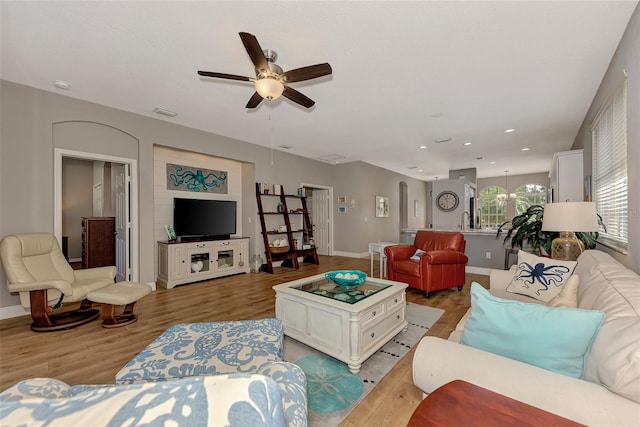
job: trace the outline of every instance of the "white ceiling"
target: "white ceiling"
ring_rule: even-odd
[[[320,1],[316,2],[296,1],[153,1],[1,1],[1,78],[11,81],[265,146],[291,145],[290,153],[315,159],[342,157],[341,162],[362,161],[424,180],[447,177],[450,169],[477,168],[478,177],[548,171],[552,153],[569,149],[638,1]],[[334,75],[290,85],[317,102],[309,111],[284,98],[262,103],[255,111],[243,108],[254,91],[250,83],[198,77],[197,69],[254,77],[253,67],[239,37],[240,30],[255,34],[262,47],[277,51],[279,65],[285,70],[326,62],[331,64]],[[174,119],[154,114],[155,106],[179,112]],[[70,82],[71,91],[61,91],[51,85],[56,78]],[[433,140],[450,137],[452,142],[437,144]],[[509,127],[517,130],[511,134],[502,132]]]

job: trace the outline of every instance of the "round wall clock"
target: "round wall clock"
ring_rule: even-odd
[[[445,212],[450,212],[454,210],[458,207],[459,201],[459,197],[455,192],[449,191],[444,191],[438,194],[436,201],[437,203],[437,207],[441,210]]]

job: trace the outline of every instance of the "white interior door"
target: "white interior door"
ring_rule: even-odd
[[[329,209],[329,190],[325,189],[315,189],[314,187],[312,194],[312,204],[313,202],[312,215],[313,232],[316,248],[316,252],[320,255],[329,255],[330,232]]]
[[[116,282],[131,280],[129,236],[131,224],[130,221],[130,193],[129,189],[130,183],[130,173],[128,164],[112,165],[112,170],[115,177],[114,182],[116,238],[115,237],[117,271]]]

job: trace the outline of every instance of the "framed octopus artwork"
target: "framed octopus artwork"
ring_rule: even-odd
[[[227,194],[227,172],[173,164],[166,163],[167,189],[181,191],[210,193]]]

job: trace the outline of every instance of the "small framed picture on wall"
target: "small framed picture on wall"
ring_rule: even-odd
[[[389,198],[384,196],[375,196],[376,200],[375,201],[375,216],[378,217],[389,217]]]

